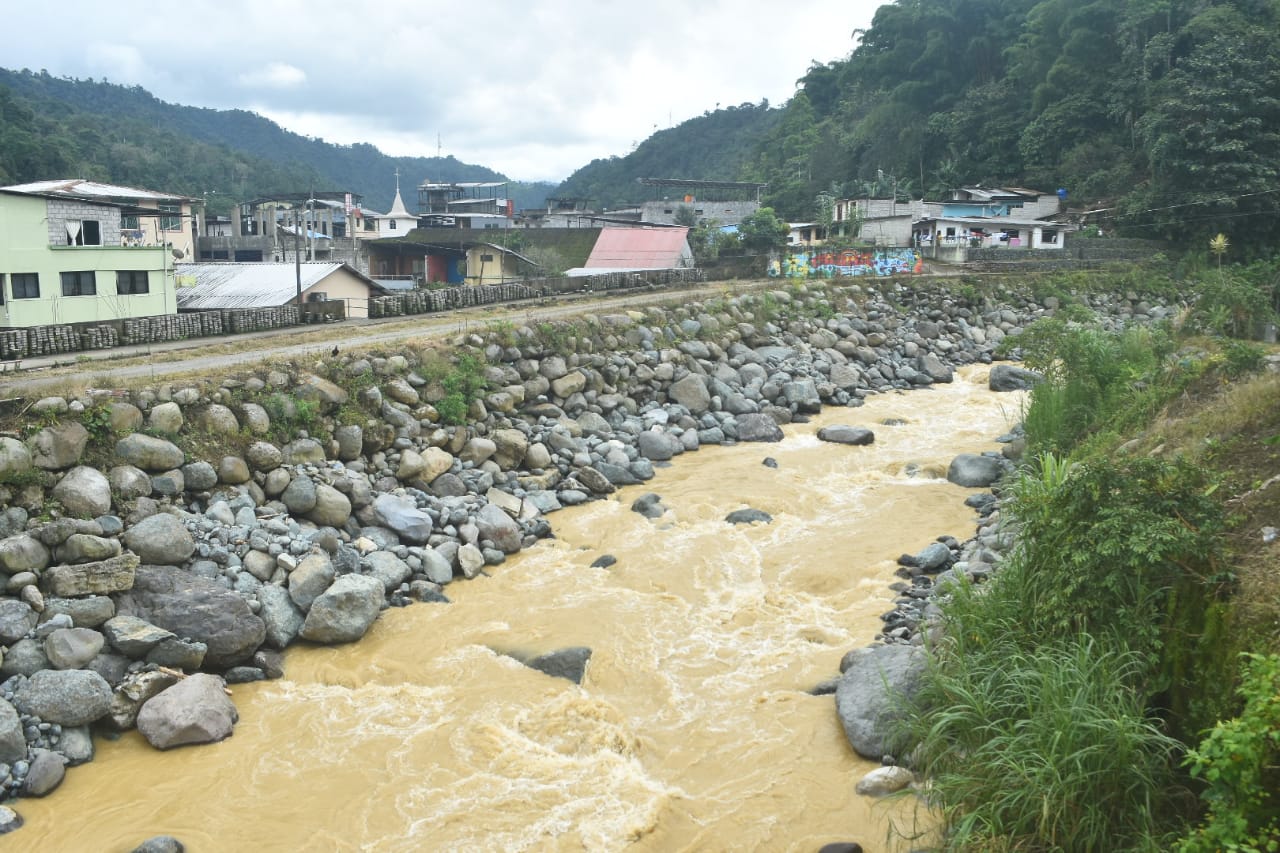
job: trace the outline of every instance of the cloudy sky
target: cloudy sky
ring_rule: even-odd
[[[368,142],[393,155],[446,155],[501,171],[513,179],[558,181],[595,158],[622,155],[653,132],[716,108],[750,102],[785,103],[811,62],[844,58],[854,47],[853,31],[867,27],[881,0],[489,0],[485,2],[280,0],[228,0],[206,3],[65,0],[11,4],[0,32],[0,66],[142,86],[162,100],[194,106],[253,110],[296,132],[338,143]]]

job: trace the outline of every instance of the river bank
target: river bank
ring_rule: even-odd
[[[654,467],[701,445],[781,439],[780,425],[829,405],[854,406],[870,395],[948,383],[957,364],[990,361],[995,340],[1055,306],[1014,292],[983,295],[977,303],[939,288],[918,290],[894,283],[826,291],[799,289],[592,318],[570,328],[499,327],[461,341],[471,360],[437,372],[433,353],[351,354],[319,371],[266,369],[252,376],[38,402],[50,425],[4,441],[7,536],[0,543],[0,564],[8,575],[3,671],[14,714],[5,722],[9,791],[33,794],[32,767],[48,792],[61,780],[62,765],[91,757],[90,723],[131,729],[144,705],[180,680],[168,671],[213,670],[238,683],[280,674],[279,651],[298,640],[342,644],[366,636],[384,605],[451,598],[454,578],[476,578],[551,532],[544,515],[653,478]],[[170,717],[213,708],[212,721],[195,739],[216,742],[231,733],[235,716],[206,695],[183,699]],[[1164,312],[1133,295],[1102,301],[1117,322]],[[155,746],[176,746],[169,721],[143,734]],[[459,393],[467,427],[445,426]]]

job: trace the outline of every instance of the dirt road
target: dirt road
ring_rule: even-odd
[[[591,313],[608,313],[635,307],[678,303],[778,285],[774,280],[716,282],[691,288],[658,290],[602,298],[590,295],[557,299],[553,305],[542,301],[483,306],[441,313],[373,320],[352,320],[328,326],[302,326],[227,337],[203,338],[23,360],[20,372],[0,375],[0,398],[29,397],[54,391],[65,392],[76,387],[113,387],[139,380],[146,381],[188,375],[210,375],[221,371],[274,360],[284,361],[311,355],[327,359],[335,345],[346,350],[399,341],[440,339],[503,321],[521,325]]]

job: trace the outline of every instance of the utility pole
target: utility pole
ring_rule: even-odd
[[[294,238],[295,260],[296,290],[296,301],[301,312],[302,298],[301,273],[300,268],[301,259],[299,237],[300,226],[299,221],[299,211],[295,207],[294,212],[295,231]]]

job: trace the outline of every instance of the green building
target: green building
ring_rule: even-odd
[[[122,239],[122,225],[135,227],[139,217],[158,216],[157,210],[92,198],[1,188],[0,193],[0,329],[57,324],[98,322],[177,313],[172,259],[166,246],[125,245],[131,240]]]

